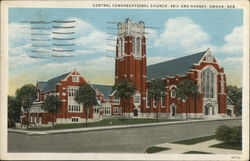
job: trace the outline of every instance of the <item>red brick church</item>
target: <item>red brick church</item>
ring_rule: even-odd
[[[127,105],[125,109],[125,115],[129,117],[138,118],[149,118],[156,117],[156,113],[161,118],[176,118],[180,119],[186,117],[186,104],[189,104],[188,113],[189,118],[223,117],[227,115],[233,116],[233,102],[227,97],[226,82],[226,76],[223,69],[218,62],[209,49],[201,52],[175,59],[147,66],[146,42],[144,22],[133,23],[129,18],[123,23],[119,23],[116,49],[115,68],[115,82],[126,79],[135,84],[136,88],[136,92]],[[57,95],[62,101],[62,107],[55,117],[56,123],[61,123],[84,122],[85,114],[83,108],[74,101],[74,94],[81,84],[87,83],[76,69],[72,71],[44,82],[38,81],[37,86],[38,100],[32,104],[31,113],[31,122],[38,124],[46,124],[51,122],[51,114],[41,109],[41,105],[46,96],[52,94]],[[108,85],[103,85],[91,84],[96,93],[98,105],[92,108],[89,115],[90,121],[97,121],[103,118],[113,115],[122,115],[122,103],[123,99],[117,98],[113,95],[117,92],[112,90],[112,86]],[[197,98],[192,98],[186,100],[189,102],[184,102],[176,97],[176,92],[177,84],[183,80],[193,80],[199,85],[199,94]],[[166,86],[165,91],[166,95],[158,103],[154,100],[148,97],[148,91],[149,81],[160,77],[164,82]]]

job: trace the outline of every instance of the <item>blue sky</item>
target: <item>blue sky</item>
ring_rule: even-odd
[[[115,55],[111,52],[107,52],[107,50],[116,50],[112,47],[106,45],[115,43],[106,39],[116,37],[106,33],[116,33],[116,30],[109,29],[106,27],[116,27],[116,24],[108,24],[107,21],[122,22],[128,17],[132,19],[133,22],[144,21],[146,26],[155,27],[159,29],[147,29],[148,34],[146,35],[147,39],[147,64],[152,64],[160,62],[206,50],[208,47],[218,59],[220,63],[225,69],[227,75],[228,84],[241,86],[242,68],[242,49],[243,11],[239,9],[200,10],[169,10],[121,9],[69,9],[51,8],[47,9],[33,8],[11,8],[9,11],[9,92],[11,94],[25,83],[36,83],[37,80],[47,80],[53,77],[67,72],[77,68],[84,77],[91,83],[113,84],[114,78],[114,58],[106,57]],[[36,50],[31,47],[30,35],[32,26],[28,23],[20,23],[23,21],[32,21],[43,20],[49,21],[56,20],[75,20],[76,29],[73,28],[75,40],[73,40],[75,52],[73,53],[74,57],[62,58],[52,58],[38,59],[30,58],[30,50]]]

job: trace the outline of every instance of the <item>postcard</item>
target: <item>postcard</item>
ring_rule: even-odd
[[[1,1],[1,150],[1,160],[28,160],[32,159],[41,160],[136,160],[249,160],[249,20],[249,2],[244,0],[236,1]]]

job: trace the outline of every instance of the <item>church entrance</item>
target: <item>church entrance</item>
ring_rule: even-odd
[[[205,107],[205,112],[204,110],[205,114],[206,115],[214,115],[214,106],[210,105],[212,104],[207,104]]]
[[[138,109],[134,109],[134,116],[136,116],[137,118],[138,114]]]

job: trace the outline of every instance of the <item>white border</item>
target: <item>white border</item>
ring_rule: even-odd
[[[1,1],[1,68],[1,82],[0,86],[1,98],[0,104],[1,109],[0,114],[0,126],[1,130],[0,135],[0,159],[7,159],[14,160],[12,159],[28,160],[32,159],[41,160],[49,159],[72,160],[70,159],[79,160],[118,160],[188,160],[248,160],[249,156],[249,93],[249,22],[249,0],[233,1],[143,1],[93,1],[74,1],[72,4],[72,1],[9,1]],[[47,153],[7,153],[7,114],[8,70],[8,8],[11,7],[25,7],[30,8],[35,7],[58,8],[92,8],[93,3],[98,4],[96,3],[116,4],[120,3],[127,4],[174,4],[203,4],[225,4],[235,5],[236,8],[244,9],[244,48],[243,61],[244,59],[243,68],[243,131],[243,155],[203,155],[195,154],[197,155],[169,154],[132,154],[126,153],[120,154],[84,153],[74,153],[76,154],[68,153]],[[145,8],[148,9],[181,9],[179,8]]]

